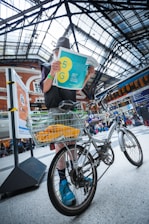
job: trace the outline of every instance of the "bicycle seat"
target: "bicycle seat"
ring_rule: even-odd
[[[71,100],[64,100],[60,102],[58,107],[63,110],[73,110],[75,107],[76,109],[76,107],[78,103],[79,102],[75,102]]]

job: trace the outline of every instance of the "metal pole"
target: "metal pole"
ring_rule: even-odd
[[[33,150],[32,139],[31,138],[29,139],[30,147],[31,157],[33,157]]]
[[[15,111],[13,110],[14,106],[13,95],[13,90],[12,85],[14,84],[12,80],[12,71],[9,67],[8,72],[9,84],[9,90],[10,96],[9,94],[10,100],[10,110],[9,108],[11,115],[11,120],[12,136],[14,148],[14,159],[15,167],[18,166],[18,142],[16,137],[15,124],[15,114],[14,116]]]

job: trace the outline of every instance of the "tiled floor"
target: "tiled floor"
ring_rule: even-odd
[[[39,161],[47,166],[44,177],[38,188],[30,190],[26,190],[15,195],[10,195],[0,200],[0,223],[7,224],[67,224],[71,223],[80,224],[90,224],[88,223],[97,224],[149,224],[149,150],[149,127],[144,126],[132,127],[130,128],[137,136],[143,149],[144,157],[144,163],[140,168],[136,168],[129,163],[118,148],[116,135],[113,136],[112,144],[114,148],[115,156],[115,161],[109,170],[101,180],[99,181],[96,193],[92,203],[88,210],[78,217],[66,217],[57,212],[51,203],[48,196],[46,183],[47,171],[51,161],[54,155],[54,151],[50,151],[48,147],[39,148],[34,150],[34,157]],[[14,157],[12,155],[0,159],[0,184],[3,183],[14,168]],[[19,164],[30,158],[30,152],[19,154]],[[104,137],[105,133],[97,134],[102,138]],[[18,182],[21,180],[18,177]]]

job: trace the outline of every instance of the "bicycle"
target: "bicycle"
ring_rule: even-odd
[[[64,130],[60,130],[60,126],[58,126],[59,135],[53,140],[48,140],[44,142],[38,141],[37,136],[37,131],[39,131],[36,125],[31,131],[33,137],[36,144],[41,146],[50,143],[51,145],[56,142],[59,143],[63,143],[64,147],[55,155],[51,163],[48,171],[47,184],[48,194],[51,201],[56,210],[62,214],[68,216],[75,216],[80,214],[84,212],[90,205],[94,197],[96,190],[98,182],[113,163],[114,161],[114,153],[111,144],[111,138],[115,130],[117,130],[118,136],[118,141],[121,149],[125,156],[132,165],[139,167],[143,164],[143,154],[141,146],[137,138],[132,132],[122,125],[121,119],[115,119],[112,124],[107,134],[107,138],[103,140],[100,140],[93,137],[88,130],[84,125],[84,120],[86,119],[86,115],[81,112],[75,112],[72,110],[76,107],[76,103],[64,101],[61,105],[61,109],[67,109],[64,114],[59,115],[54,113],[52,116],[56,117],[58,119],[55,121],[48,117],[48,123],[55,122],[53,127],[56,127],[61,123],[73,128],[81,130],[79,135],[73,132],[70,136],[70,129],[69,132],[69,136]],[[58,174],[57,167],[59,161],[65,158],[66,176],[69,183],[70,187],[74,194],[76,198],[76,203],[72,206],[67,206],[62,203],[59,191],[59,178]],[[99,178],[97,174],[97,167],[99,167],[102,162],[108,166],[103,172]],[[43,123],[43,113],[40,119],[36,119],[40,125],[37,125],[43,130],[41,123],[47,126],[47,117],[50,116],[46,114]],[[77,127],[72,125],[72,121],[70,125],[70,120],[74,120],[72,119],[77,120]],[[84,177],[88,177],[92,179],[92,184],[85,181]],[[95,150],[94,155],[91,151],[92,146]],[[66,116],[64,120],[60,119],[65,115]],[[87,140],[82,137],[87,135]],[[71,114],[73,118],[69,119]],[[66,120],[68,116],[69,120]],[[82,132],[85,134],[82,136]]]

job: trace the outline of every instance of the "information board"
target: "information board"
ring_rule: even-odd
[[[27,119],[30,109],[29,102],[29,98],[28,91],[25,85],[17,74],[14,69],[11,69],[11,74],[9,74],[8,73],[8,68],[6,71],[7,89],[7,101],[8,107],[10,111],[9,116],[10,137],[11,139],[13,135],[12,134],[11,119],[11,115],[10,114],[12,110],[14,112],[15,124],[15,134],[16,138],[20,139],[21,138],[31,138],[29,131],[26,125],[27,121]],[[10,96],[10,85],[12,85],[12,96]],[[13,108],[11,108],[11,100],[13,100]],[[11,81],[10,79],[10,75],[11,75]]]

